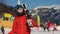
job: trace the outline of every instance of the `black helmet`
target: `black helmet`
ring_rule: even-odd
[[[23,6],[21,5],[16,5],[14,8],[15,11],[17,11],[17,9],[22,8],[23,10]]]

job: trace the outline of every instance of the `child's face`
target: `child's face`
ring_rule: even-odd
[[[18,10],[19,13],[23,12],[23,10],[24,9],[20,8]]]

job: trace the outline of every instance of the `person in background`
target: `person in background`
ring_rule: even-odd
[[[55,23],[53,28],[55,29],[52,31],[56,31],[57,30],[56,26],[57,27],[56,23]]]
[[[52,21],[48,20],[48,25],[47,23],[48,27],[48,32],[49,30],[49,29],[51,26],[51,22]]]

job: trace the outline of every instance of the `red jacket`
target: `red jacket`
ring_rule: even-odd
[[[27,20],[26,15],[22,15],[24,16],[17,16],[14,20],[12,31],[7,34],[15,34],[13,33],[20,34],[30,34],[30,30],[31,31],[29,26],[27,25],[26,18]],[[32,24],[35,26],[37,26],[36,22],[32,19]]]
[[[52,27],[51,26],[51,22],[48,22],[48,28]]]

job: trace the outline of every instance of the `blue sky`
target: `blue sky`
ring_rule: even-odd
[[[39,6],[44,6],[55,5],[60,5],[60,0],[21,0],[21,5],[22,3],[23,2],[27,4],[27,9],[31,9]],[[17,5],[17,0],[3,0],[5,1],[7,5],[13,6],[13,7]]]

